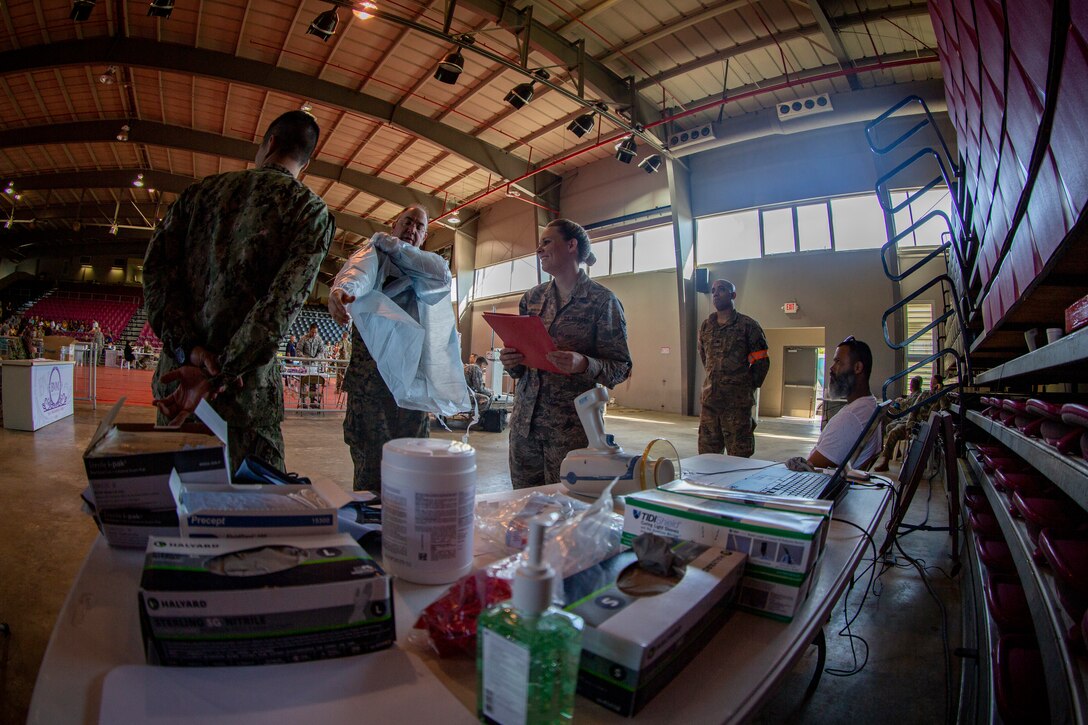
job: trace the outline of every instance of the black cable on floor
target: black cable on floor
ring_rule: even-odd
[[[872,587],[877,559],[877,550],[875,542],[869,532],[859,525],[849,520],[839,518],[834,520],[851,526],[859,530],[868,542],[872,552],[872,557],[868,566],[859,574],[854,575],[842,598],[843,605],[844,627],[838,631],[838,636],[847,638],[850,644],[853,661],[853,667],[849,670],[827,667],[824,671],[829,675],[839,677],[848,677],[860,673],[866,666],[869,654],[869,645],[863,636],[853,634],[851,626],[860,614]],[[856,583],[864,576],[867,571],[870,575],[869,581],[866,585],[863,596],[858,604],[852,617],[849,614],[849,597],[853,590]],[[860,643],[864,648],[864,655],[859,665],[857,651],[855,647],[855,643]]]

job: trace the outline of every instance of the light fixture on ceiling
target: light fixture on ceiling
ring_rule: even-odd
[[[312,22],[306,32],[308,34],[314,35],[327,42],[328,39],[335,33],[339,20],[337,13],[335,8],[321,12]]]
[[[459,225],[461,222],[458,211],[454,210],[446,220],[448,224],[455,225]]]
[[[4,223],[4,229],[11,229],[14,222],[14,218],[8,218]]]
[[[595,124],[594,113],[587,113],[577,117],[567,126],[567,130],[575,134],[576,137],[580,138],[584,136],[592,130]]]
[[[308,101],[305,101],[299,109],[306,113],[311,113],[313,108],[312,104]]]
[[[10,180],[4,189],[4,193],[9,194],[9,195],[14,193],[14,182]]]
[[[110,65],[101,75],[97,76],[97,80],[100,84],[109,85],[116,83],[118,70],[117,66]]]
[[[534,95],[534,86],[537,80],[548,80],[551,76],[545,69],[538,69],[532,73],[536,78],[528,82],[522,83],[517,85],[506,94],[504,100],[517,110],[528,104],[532,99]]]
[[[96,4],[96,0],[73,0],[70,15],[70,19],[76,21],[81,22],[88,19]]]
[[[453,85],[457,83],[459,77],[463,71],[465,62],[464,58],[459,49],[450,53],[438,64],[433,77],[440,82],[447,84]]]
[[[114,221],[109,228],[108,233],[115,236],[118,234],[119,228],[118,224]]]
[[[639,168],[643,169],[646,173],[651,174],[658,172],[662,164],[662,157],[655,154],[644,159],[638,164]]]
[[[169,19],[174,8],[175,0],[150,0],[147,16],[152,17],[160,17],[165,19]]]
[[[17,193],[13,195],[14,200],[17,201],[21,200],[22,196],[21,195]]]
[[[131,184],[135,187],[140,188],[144,187],[144,175],[140,172]]]
[[[615,145],[615,158],[623,163],[628,164],[634,159],[637,154],[637,144],[634,135],[629,135]]]
[[[373,13],[379,9],[376,3],[369,0],[363,0],[355,4],[352,11],[355,18],[362,21],[367,20],[373,17]]]
[[[121,128],[119,132],[116,136],[117,141],[126,142],[129,140],[129,131],[131,130],[129,125],[125,124]]]

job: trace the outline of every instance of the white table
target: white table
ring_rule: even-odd
[[[35,359],[31,360],[3,360],[3,408],[4,428],[33,431],[74,414],[74,362]]]
[[[168,683],[182,677],[188,688],[221,690],[229,684],[246,693],[230,703],[232,718],[284,721],[340,721],[326,696],[315,704],[305,694],[315,690],[327,694],[329,677],[338,677],[340,682],[356,682],[361,659],[378,657],[381,653],[321,662],[252,668],[154,668],[145,665],[136,600],[144,553],[110,548],[100,535],[92,547],[62,609],[44,657],[30,707],[28,723],[98,722],[104,681],[113,669],[127,665],[142,666],[140,670],[125,669],[135,691],[141,687],[139,673]],[[846,587],[868,543],[854,527],[833,520],[814,590],[792,623],[785,624],[741,612],[734,613],[701,653],[635,718],[640,722],[738,722],[754,715],[818,634]],[[452,699],[431,698],[443,722],[472,721],[475,713],[475,663],[469,659],[439,660],[426,654],[420,659],[405,641],[418,613],[446,588],[396,582],[395,601],[399,657],[422,663],[464,707],[451,706]],[[875,534],[890,499],[889,490],[851,490],[836,510],[835,519],[846,519]],[[361,712],[355,707],[343,721],[401,722],[403,713],[398,709],[385,709],[384,701],[374,697],[374,708]],[[576,702],[576,722],[627,722],[622,718],[579,696]],[[343,688],[343,705],[358,699],[361,683]],[[715,465],[749,466],[751,461],[717,455]],[[485,496],[491,501],[525,494],[521,491]],[[428,675],[419,679],[421,693],[434,682]],[[478,550],[477,564],[494,558]],[[285,703],[269,711],[270,703]]]

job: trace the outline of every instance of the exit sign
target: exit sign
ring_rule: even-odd
[[[783,306],[783,311],[787,314],[796,314],[798,311],[798,304],[795,302],[786,302]]]

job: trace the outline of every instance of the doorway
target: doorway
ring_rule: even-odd
[[[783,356],[782,416],[815,419],[820,398],[820,382],[822,378],[821,370],[824,363],[823,348],[818,346],[802,346],[792,345],[783,347]]]

